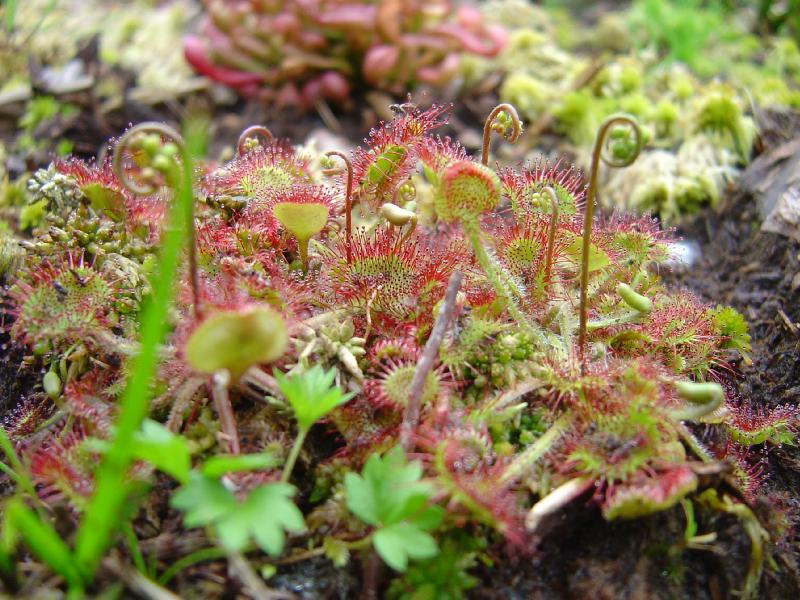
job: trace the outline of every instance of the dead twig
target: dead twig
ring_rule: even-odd
[[[797,326],[781,308],[779,308],[778,312],[784,323],[792,334],[796,336],[798,332]]]
[[[106,568],[120,578],[129,589],[138,595],[149,600],[181,600],[180,597],[174,594],[148,578],[138,571],[123,563],[115,556],[105,560],[103,564]]]
[[[406,452],[411,451],[413,444],[413,437],[419,420],[420,402],[428,374],[432,368],[439,351],[440,346],[455,311],[457,295],[464,275],[459,271],[454,271],[450,278],[443,303],[441,307],[433,328],[419,360],[410,385],[409,395],[401,428],[401,445]]]

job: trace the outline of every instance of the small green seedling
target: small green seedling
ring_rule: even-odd
[[[427,532],[439,526],[444,512],[442,508],[428,503],[433,491],[432,484],[422,481],[422,468],[419,462],[407,463],[402,448],[397,446],[382,457],[374,453],[367,461],[361,475],[350,472],[345,477],[346,500],[348,509],[360,519],[376,528],[372,535],[372,542],[377,552],[386,563],[397,571],[406,571],[409,559],[424,559],[434,557],[438,552],[437,541]]]
[[[355,394],[349,393],[344,394],[339,387],[332,386],[336,373],[335,369],[331,369],[326,372],[320,365],[316,365],[301,375],[294,375],[288,378],[276,370],[274,374],[282,393],[291,406],[297,422],[298,433],[284,468],[281,481],[288,481],[302,445],[312,425],[332,410],[348,401]]]
[[[281,482],[270,483],[254,488],[242,502],[218,479],[193,470],[187,483],[172,497],[171,505],[185,513],[184,523],[187,527],[210,526],[226,551],[241,552],[247,548],[251,539],[264,551],[273,556],[280,556],[285,544],[285,532],[299,533],[305,530],[303,515],[291,499],[296,492],[294,486]]]

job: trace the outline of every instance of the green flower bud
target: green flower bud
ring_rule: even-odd
[[[646,314],[651,312],[653,308],[652,300],[636,292],[628,285],[624,283],[620,283],[617,287],[617,292],[626,304],[627,304],[632,308],[642,313]]]

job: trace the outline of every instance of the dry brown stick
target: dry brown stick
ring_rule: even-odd
[[[115,554],[103,561],[103,566],[120,578],[127,587],[137,595],[150,600],[181,600],[180,597],[172,593],[133,568],[124,564]]]
[[[416,367],[410,386],[409,395],[401,428],[401,445],[406,452],[411,451],[413,444],[413,437],[418,423],[420,410],[420,402],[428,374],[432,368],[447,329],[455,311],[457,293],[462,282],[463,274],[459,271],[454,271],[450,278],[443,303],[441,307],[433,328]]]

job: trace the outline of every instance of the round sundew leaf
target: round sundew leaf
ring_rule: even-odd
[[[607,254],[596,245],[592,243],[589,250],[589,260],[588,269],[590,273],[604,268],[610,264],[610,260]],[[567,256],[575,262],[580,264],[582,257],[583,239],[578,236],[574,236],[574,240],[565,250]]]
[[[448,222],[465,219],[470,220],[485,212],[493,209],[500,201],[501,187],[499,178],[493,170],[481,164],[468,160],[460,160],[452,163],[442,173],[440,189],[434,199],[434,207],[438,217]]]
[[[98,183],[91,183],[81,187],[81,191],[89,200],[92,207],[97,211],[101,211],[114,220],[118,221],[122,219],[125,213],[124,196],[120,193]]]
[[[329,213],[328,207],[320,203],[304,203],[280,202],[273,207],[273,214],[280,223],[299,240],[307,240],[323,229],[327,221]]]
[[[288,342],[288,332],[282,317],[275,311],[267,307],[260,306],[241,310],[231,310],[218,312],[205,319],[189,338],[185,348],[185,357],[190,366],[195,370],[206,373],[212,373],[226,368],[236,379],[252,365],[273,361],[283,355]]]
[[[381,391],[390,402],[397,406],[405,406],[410,392],[412,382],[416,369],[416,365],[403,365],[395,368],[385,376],[381,384]],[[432,371],[427,373],[421,399],[422,406],[433,402],[437,399],[441,386],[440,381],[435,372]]]

